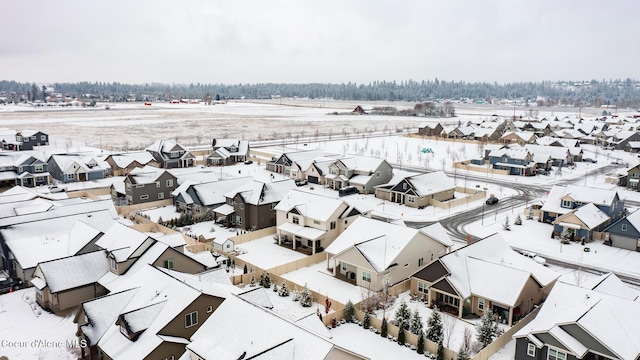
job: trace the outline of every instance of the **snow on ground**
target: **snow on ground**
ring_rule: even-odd
[[[365,329],[355,324],[344,324],[330,330],[332,337],[331,341],[335,344],[341,347],[372,359],[425,359],[426,357],[407,347],[399,345],[395,342],[381,338],[380,335]]]
[[[502,348],[496,353],[490,357],[489,356],[489,360],[511,360],[515,359],[515,355],[516,341],[513,339],[509,342]]]
[[[46,312],[35,302],[35,291],[33,287],[6,294],[0,295],[0,357],[6,356],[10,359],[74,359],[79,358],[80,348],[75,346],[77,339],[74,335],[78,327],[72,322],[76,311],[68,311],[57,315]]]
[[[236,257],[263,269],[268,269],[307,257],[306,255],[286,248],[278,245],[274,243],[274,239],[272,235],[269,235],[264,237],[237,245],[235,246],[235,250],[242,254]]]
[[[307,284],[308,288],[318,293],[323,294],[344,304],[350,300],[354,303],[359,302],[362,298],[364,292],[363,288],[351,284],[336,278],[330,272],[326,270],[326,261],[302,268],[282,275],[283,278],[301,285]]]
[[[148,215],[151,221],[157,222],[160,217],[164,221],[175,218],[179,218],[181,214],[176,211],[175,207],[170,205],[164,206],[147,210],[141,211],[141,214]]]

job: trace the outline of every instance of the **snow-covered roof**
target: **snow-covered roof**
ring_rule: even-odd
[[[302,216],[321,221],[326,221],[341,207],[345,209],[348,207],[346,203],[340,199],[332,198],[313,193],[309,193],[294,189],[288,192],[277,205],[275,208],[276,211],[281,211],[288,212],[295,208],[300,214]]]
[[[99,278],[109,271],[109,262],[105,251],[97,251],[40,263],[38,266],[51,293],[56,293],[97,282]]]
[[[234,198],[236,194],[240,194],[246,203],[254,205],[267,204],[277,202],[283,199],[287,193],[296,188],[295,182],[291,179],[284,180],[267,183],[255,180],[245,183],[223,195],[228,198]]]
[[[170,153],[176,146],[183,150],[186,150],[180,144],[173,140],[168,139],[166,140],[159,140],[155,142],[151,145],[146,148],[146,150],[151,151],[158,153]]]
[[[438,222],[424,227],[419,229],[422,233],[439,242],[443,245],[447,247],[453,246],[453,241],[442,225]]]
[[[572,214],[587,227],[587,230],[591,230],[604,223],[610,220],[610,217],[608,216],[592,203],[590,203],[575,209],[577,210],[572,211]],[[554,223],[562,223],[567,215],[566,214],[554,220]]]
[[[112,225],[96,243],[97,246],[110,252],[115,256],[115,260],[119,262],[125,261],[134,252],[150,237],[146,234],[117,222]]]
[[[342,163],[347,169],[356,170],[354,171],[372,172],[379,168],[382,163],[386,162],[386,160],[378,158],[362,156],[351,156],[342,158],[336,161]]]
[[[132,152],[116,154],[111,154],[106,157],[111,158],[116,165],[120,168],[125,168],[129,167],[132,163],[136,162],[142,165],[145,165],[154,160],[153,156],[147,151],[140,151],[136,152]]]
[[[606,206],[610,206],[617,194],[616,188],[608,189],[596,188],[571,185],[564,186],[554,185],[550,191],[542,208],[543,211],[552,212],[563,214],[572,210],[561,207],[561,198],[568,196],[576,202],[587,203],[592,203],[596,205]]]
[[[443,191],[455,189],[455,182],[442,171],[436,171],[434,172],[416,175],[406,178],[414,188],[418,196],[424,196],[441,192]]]
[[[196,183],[207,183],[218,180],[215,169],[210,168],[190,167],[184,168],[175,168],[167,169],[168,172],[177,178],[178,186],[186,181],[192,181]]]
[[[530,152],[536,155],[543,155],[550,156],[554,159],[566,159],[569,154],[568,148],[556,146],[546,146],[540,145],[526,144],[524,147]]]
[[[637,320],[637,316],[630,315],[640,313],[640,302],[632,301],[623,297],[604,293],[574,285],[567,284],[557,281],[536,317],[515,334],[514,338],[527,337],[535,342],[543,343],[536,334],[549,333],[564,345],[571,352],[582,358],[594,343],[583,340],[580,335],[572,335],[564,330],[575,323],[594,340],[602,346],[616,358],[623,359],[636,359],[640,354],[640,324]]]
[[[524,148],[517,148],[504,148],[496,149],[492,150],[489,154],[490,157],[501,157],[506,156],[513,159],[525,160],[530,154],[530,152]]]
[[[187,345],[187,349],[201,358],[227,360],[235,360],[240,358],[319,360],[324,360],[335,347],[327,338],[312,332],[300,324],[295,324],[261,307],[235,296],[228,297],[191,338],[191,343]]]
[[[96,345],[107,330],[113,324],[120,313],[138,291],[137,287],[117,292],[113,292],[109,294],[83,303],[82,307],[88,319],[88,323],[80,326],[80,328],[89,342],[89,345]]]
[[[131,171],[127,176],[130,180],[132,184],[151,184],[156,182],[166,171],[166,169],[150,166],[146,166],[143,168],[136,168]]]
[[[516,306],[515,302],[529,276],[533,277],[542,287],[548,285],[560,276],[553,271],[514,251],[499,234],[495,234],[442,256],[439,260],[449,272],[447,279],[463,299],[473,294],[511,306]],[[510,284],[508,287],[503,284]]]
[[[103,170],[110,170],[111,168],[107,162],[92,154],[57,154],[50,157],[56,163],[63,173],[72,174],[70,173],[93,172]]]
[[[599,276],[583,279],[580,285],[584,288],[593,290],[602,293],[627,299],[633,301],[638,301],[640,298],[640,291],[633,288],[622,282],[619,277],[612,273],[606,273]]]

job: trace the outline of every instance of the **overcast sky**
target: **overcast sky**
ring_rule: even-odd
[[[88,81],[139,83],[151,82],[174,83],[333,83],[417,80],[495,81],[500,82],[629,78],[640,80],[640,2],[636,0],[579,1],[531,0],[433,1],[421,0],[379,1],[373,0],[257,1],[167,1],[161,0],[55,1],[9,0],[2,3],[0,14],[0,79],[42,83]]]

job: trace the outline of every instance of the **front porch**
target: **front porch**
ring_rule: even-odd
[[[322,244],[322,238],[326,234],[326,230],[322,230],[310,227],[287,222],[277,227],[276,239],[278,244],[306,254],[311,255],[324,251]]]

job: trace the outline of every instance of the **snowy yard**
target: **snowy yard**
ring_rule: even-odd
[[[274,243],[273,235],[269,235],[261,238],[240,244],[235,246],[236,250],[242,254],[236,257],[263,269],[268,269],[307,257],[306,255],[286,248],[278,245]]]
[[[354,303],[358,302],[362,299],[363,293],[363,288],[348,283],[333,277],[332,273],[326,270],[326,260],[308,267],[305,267],[282,275],[283,278],[301,285],[307,284],[308,288],[318,293],[327,295],[329,297],[338,301],[343,304],[350,300]]]
[[[6,294],[0,296],[0,346],[0,358],[5,356],[11,359],[72,359],[79,358],[80,352],[75,335],[78,326],[72,322],[76,311],[69,311],[59,315],[52,314],[45,311],[35,302],[35,291],[33,287]]]

